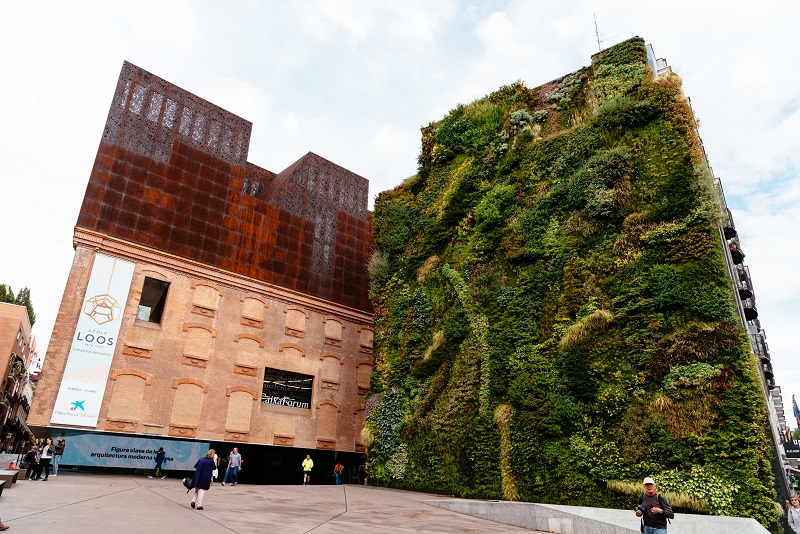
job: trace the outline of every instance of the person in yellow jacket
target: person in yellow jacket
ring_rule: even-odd
[[[303,485],[308,485],[310,482],[311,471],[313,467],[313,461],[307,453],[306,459],[302,461],[303,473],[304,471]]]

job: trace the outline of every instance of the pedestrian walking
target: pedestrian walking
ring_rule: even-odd
[[[163,447],[160,447],[156,454],[155,461],[155,466],[153,470],[153,474],[147,477],[150,478],[159,477],[165,479],[167,475],[163,475],[162,468],[162,464],[166,463],[166,455]]]
[[[226,482],[232,482],[233,486],[237,485],[238,479],[238,474],[241,469],[243,461],[242,457],[239,453],[237,447],[234,447],[230,455],[227,469],[222,485],[224,486]]]
[[[304,477],[303,480],[303,485],[307,485],[310,484],[311,474],[312,469],[314,464],[313,461],[307,453],[306,459],[302,463]]]
[[[55,451],[53,457],[52,463],[53,467],[53,476],[57,476],[58,469],[60,461],[65,449],[66,443],[63,437],[59,436],[56,438]]]
[[[223,480],[227,473],[227,469],[231,452],[230,450],[226,455],[219,457],[218,462],[218,473],[222,473]],[[219,475],[214,478],[219,480]]]
[[[212,472],[211,484],[212,483],[213,485],[213,481],[218,477],[219,473],[218,471],[219,467],[219,459],[217,454],[215,453],[213,457],[214,464],[215,466]]]
[[[341,485],[342,476],[343,470],[343,466],[341,463],[337,462],[334,468],[334,472],[333,473],[335,481],[335,485]]]
[[[205,492],[210,488],[213,471],[216,466],[213,459],[215,454],[214,449],[209,449],[205,456],[197,461],[194,467],[195,471],[192,481],[192,485],[194,489],[194,494],[190,506],[197,510],[203,510],[203,497]]]

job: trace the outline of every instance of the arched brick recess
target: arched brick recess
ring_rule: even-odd
[[[308,312],[298,307],[292,306],[288,306],[284,308],[284,313],[286,314],[285,333],[286,335],[299,338],[305,338],[306,322],[309,316]]]
[[[207,391],[207,385],[194,379],[183,378],[172,381],[175,391],[171,416],[169,434],[174,436],[195,437],[203,405],[204,395]]]
[[[240,390],[232,392],[229,397],[228,408],[225,426],[226,433],[249,434],[250,423],[251,419],[254,396],[249,392]]]
[[[255,389],[245,386],[231,386],[226,388],[226,396],[230,397],[232,393],[239,392],[245,392],[250,394],[254,399],[258,394]]]
[[[263,339],[248,333],[241,333],[234,336],[234,342],[238,343],[240,340],[245,339],[254,341],[258,344],[260,348],[264,348],[265,344]]]
[[[319,409],[323,406],[331,406],[336,409],[337,412],[341,411],[340,410],[340,406],[335,401],[328,399],[324,399],[326,400],[321,400],[316,403],[317,410],[318,409]]]
[[[372,360],[360,360],[356,362],[357,368],[357,379],[356,383],[360,393],[369,389],[370,387],[370,380],[372,372]]]
[[[197,386],[201,388],[203,393],[207,393],[209,387],[206,383],[196,379],[192,378],[181,378],[177,379],[173,379],[172,388],[175,389],[179,388],[182,385],[189,384]]]
[[[189,329],[194,328],[203,329],[208,331],[211,335],[211,337],[217,337],[217,330],[213,327],[207,324],[198,322],[188,322],[183,324],[183,331],[187,333]]]
[[[337,435],[337,423],[339,408],[333,401],[318,401],[316,410],[317,426],[317,440],[335,440]]]
[[[116,430],[129,431],[134,431],[139,420],[145,387],[149,382],[149,375],[139,372],[120,372],[114,371],[112,378],[115,382],[106,419],[106,426]]]
[[[340,365],[344,365],[344,359],[341,355],[331,352],[322,352],[319,359],[324,361],[325,358],[329,358],[336,359]]]
[[[327,345],[339,347],[341,346],[342,338],[342,334],[344,327],[343,323],[339,320],[334,318],[326,318],[324,326],[324,334],[325,338],[324,343]]]
[[[195,360],[208,360],[210,355],[212,339],[216,336],[216,330],[209,326],[199,323],[186,323],[183,329],[186,333],[186,339],[183,352],[184,357],[188,357]]]
[[[132,375],[137,376],[141,378],[145,381],[146,385],[152,385],[152,375],[140,370],[136,369],[119,369],[112,371],[111,376],[111,380],[117,380],[120,376],[125,375]]]
[[[297,423],[296,422],[295,416],[279,413],[270,414],[273,424],[273,442],[275,445],[294,446],[294,437]]]
[[[342,367],[344,363],[344,359],[340,355],[328,352],[324,352],[321,356],[322,363],[320,375],[321,379],[320,389],[338,390],[341,381]]]
[[[279,352],[283,352],[286,354],[291,355],[298,354],[303,357],[306,356],[304,348],[298,345],[290,343],[283,343],[279,345]]]
[[[372,354],[373,348],[373,343],[374,333],[372,329],[362,325],[359,329],[359,340],[360,352],[367,354]]]
[[[222,295],[221,289],[214,285],[193,280],[192,283],[193,290],[192,313],[208,317],[215,317],[219,305],[219,301]]]
[[[237,344],[235,358],[235,365],[234,372],[238,374],[243,374],[249,376],[256,376],[258,367],[262,365],[263,358],[261,357],[263,353],[262,349],[264,345],[262,340],[249,334],[239,334],[234,338]]]
[[[269,302],[258,298],[250,297],[242,297],[242,308],[241,312],[242,318],[242,324],[260,329],[263,326],[264,314],[265,309],[269,306]]]
[[[224,288],[221,286],[207,280],[192,279],[191,284],[192,289],[196,289],[201,286],[209,288],[213,290],[221,297],[224,293]]]

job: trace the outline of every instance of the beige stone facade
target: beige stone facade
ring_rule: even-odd
[[[98,252],[135,262],[135,269],[121,324],[96,430],[105,432],[355,452],[364,452],[359,436],[363,422],[363,393],[368,389],[372,362],[372,337],[371,316],[364,312],[111,237],[75,228],[75,256],[29,418],[29,425],[42,428],[48,427],[95,257]],[[308,409],[262,403],[264,376],[267,368],[313,376],[312,398]],[[160,324],[136,319],[145,277],[170,283]]]

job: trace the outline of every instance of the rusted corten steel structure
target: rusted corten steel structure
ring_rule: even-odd
[[[144,440],[157,436],[181,446],[201,440],[224,450],[230,442],[249,449],[251,481],[281,483],[280,457],[315,449],[320,468],[333,470],[334,454],[356,474],[363,457],[363,393],[369,389],[372,360],[372,315],[368,294],[367,263],[372,250],[372,214],[368,210],[368,180],[310,152],[279,174],[247,162],[251,123],[127,62],[123,66],[74,232],[75,255],[29,418],[30,426],[42,436],[63,432],[77,440],[126,436]],[[254,457],[272,459],[262,470],[255,469]],[[71,460],[94,466],[100,456]],[[255,454],[258,447],[270,447],[264,454]]]
[[[367,180],[314,154],[308,154],[278,175],[246,161],[252,124],[125,61],[77,223],[82,228],[129,241],[362,310],[370,310],[366,265],[372,244]]]

